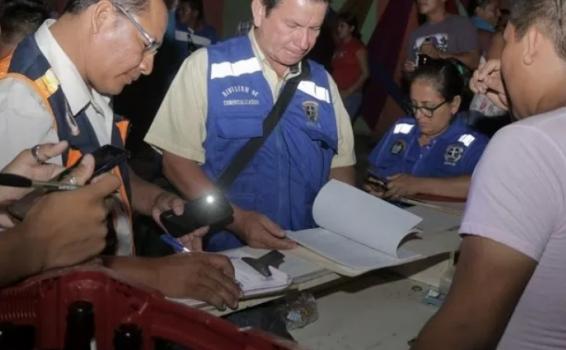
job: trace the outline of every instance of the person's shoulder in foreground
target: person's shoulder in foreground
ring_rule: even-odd
[[[528,264],[537,264],[515,308],[500,342],[502,348],[516,349],[529,348],[526,344],[532,343],[534,348],[556,344],[566,344],[564,329],[560,326],[566,319],[566,312],[555,308],[555,304],[564,300],[563,296],[555,291],[566,289],[566,283],[555,274],[566,262],[566,240],[566,219],[563,214],[566,192],[566,179],[562,175],[566,170],[566,142],[562,136],[566,130],[566,108],[531,117],[504,128],[493,138],[478,167],[472,186],[466,214],[460,232],[501,244],[500,251],[511,251]],[[548,317],[563,321],[548,322]],[[530,322],[535,322],[537,326],[531,327]]]
[[[557,306],[566,302],[563,291],[566,285],[561,272],[566,260],[566,219],[563,213],[566,206],[566,142],[563,136],[566,131],[566,94],[562,88],[566,74],[566,53],[565,36],[555,34],[562,32],[566,9],[557,2],[550,0],[517,0],[513,2],[509,24],[504,33],[505,45],[500,60],[489,61],[475,73],[470,84],[474,92],[485,94],[501,108],[510,108],[515,117],[526,120],[505,127],[493,137],[474,174],[466,211],[461,230],[464,237],[453,283],[445,302],[439,311],[422,330],[415,347],[419,349],[482,349],[487,348],[514,349],[561,349],[566,347],[566,309]]]

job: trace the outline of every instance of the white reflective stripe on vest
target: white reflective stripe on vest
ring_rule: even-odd
[[[237,77],[245,74],[249,74],[261,71],[261,67],[258,59],[254,57],[249,59],[238,61],[233,63],[229,62],[213,63],[211,67],[211,79],[223,78],[228,77]]]
[[[462,143],[467,147],[468,147],[475,141],[475,137],[473,135],[469,134],[465,134],[461,136],[458,141]]]
[[[393,133],[394,134],[409,134],[413,128],[414,126],[413,124],[401,123],[400,123],[396,125],[395,126]]]
[[[297,89],[321,101],[325,102],[330,103],[330,97],[329,90],[321,86],[317,86],[314,82],[310,81],[301,81],[299,84]]]

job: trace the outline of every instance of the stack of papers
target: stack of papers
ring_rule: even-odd
[[[229,257],[234,267],[236,280],[240,285],[244,296],[240,299],[245,299],[262,295],[271,294],[286,289],[292,282],[292,278],[286,273],[274,267],[270,266],[271,276],[265,277],[240,258],[244,256],[250,256],[237,250],[229,252]],[[187,298],[170,298],[170,300],[194,307],[199,307],[206,304],[205,302],[198,300]]]
[[[256,296],[260,294],[266,294],[278,291],[286,288],[291,284],[292,280],[290,276],[282,271],[271,266],[269,268],[272,276],[265,277],[258,272],[248,264],[239,258],[232,257],[231,260],[235,270],[235,277],[244,292],[244,297]]]

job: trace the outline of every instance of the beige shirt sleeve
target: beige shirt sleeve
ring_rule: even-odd
[[[208,56],[206,49],[200,49],[186,59],[172,83],[145,138],[146,142],[157,148],[203,164],[205,160],[205,151],[203,145],[206,135],[207,101],[207,84]],[[334,80],[329,76],[331,94],[337,122],[338,144],[338,152],[332,160],[332,167],[353,166],[356,162],[354,151],[354,139],[350,119],[346,111]]]
[[[208,55],[206,49],[199,49],[186,59],[179,70],[168,91],[146,136],[145,141],[160,150],[169,152],[182,157],[201,163],[205,162],[205,151],[203,145],[206,135],[207,97],[207,85]]]
[[[8,77],[0,80],[0,138],[1,142],[0,161],[0,170],[4,167],[18,154],[24,149],[33,147],[35,145],[48,142],[58,142],[58,137],[55,128],[53,128],[54,119],[41,98],[30,85],[18,79]],[[60,156],[49,161],[61,164]]]
[[[332,77],[328,74],[329,83],[331,96],[336,117],[338,140],[338,149],[337,154],[333,157],[331,165],[332,168],[345,167],[355,165],[356,161],[354,146],[354,137],[350,118],[344,106],[336,84]]]

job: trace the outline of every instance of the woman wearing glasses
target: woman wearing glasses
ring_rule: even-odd
[[[432,60],[428,64],[418,67],[410,77],[410,91],[412,116],[399,119],[370,154],[369,159],[369,176],[366,188],[373,194],[386,198],[397,198],[419,194],[427,194],[459,198],[466,198],[471,174],[488,141],[487,137],[475,131],[465,124],[457,115],[460,108],[462,91],[464,87],[464,83],[455,66],[447,60]]]

